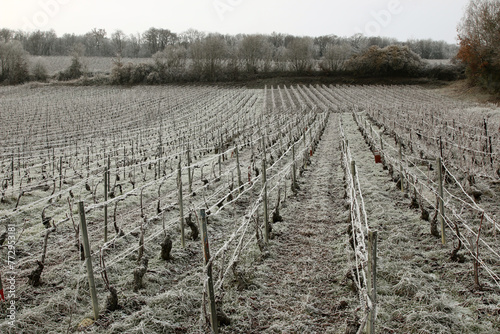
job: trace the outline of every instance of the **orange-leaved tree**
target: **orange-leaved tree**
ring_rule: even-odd
[[[472,83],[481,85],[492,91],[500,92],[500,0],[471,0],[467,8],[464,16],[458,27],[458,36],[460,47],[457,57],[460,60],[466,65],[466,72],[468,77]]]

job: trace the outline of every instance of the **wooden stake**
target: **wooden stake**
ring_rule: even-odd
[[[59,191],[61,191],[62,185],[63,172],[62,168],[63,158],[64,157],[60,156],[59,163]]]
[[[439,195],[438,201],[439,219],[441,227],[441,231],[442,243],[444,246],[446,243],[445,233],[444,216],[444,212],[443,191],[443,187],[442,166],[442,162],[440,157],[437,158],[438,181],[438,197]]]
[[[296,176],[296,171],[295,154],[295,144],[292,144],[292,191],[294,191],[297,189]]]
[[[107,180],[108,178],[107,191],[109,192],[111,190],[110,179],[110,171],[111,167],[110,169],[111,164],[110,159],[111,153],[109,156],[108,154],[107,165]]]
[[[178,195],[179,205],[180,217],[181,237],[181,244],[182,248],[185,248],[185,243],[184,222],[183,201],[182,179],[181,166],[181,162],[179,158],[178,169],[178,177],[177,175],[178,183]]]
[[[354,180],[356,176],[356,164],[354,160],[352,161],[351,162],[351,173],[353,178],[353,182],[355,186]]]
[[[205,209],[200,209],[201,226],[202,240],[202,244],[204,255],[204,265],[207,266],[207,273],[208,279],[207,281],[210,307],[211,323],[212,330],[216,334],[218,334],[218,321],[215,300],[215,296],[213,284],[213,280],[212,265],[210,262],[210,257],[209,244],[207,230],[207,221],[206,216]]]
[[[403,140],[399,139],[399,151],[400,169],[400,175],[401,191],[404,192],[403,172],[403,168],[402,153],[402,141]]]
[[[14,187],[14,153],[12,153],[11,166],[11,186]]]
[[[99,316],[99,308],[96,290],[93,272],[90,247],[85,216],[84,202],[79,202],[80,229],[83,240],[84,251],[86,262],[87,271],[90,290],[93,308],[94,320],[98,320]]]
[[[2,284],[1,273],[0,276],[0,301],[5,301],[4,292],[3,286]]]
[[[269,229],[268,208],[268,204],[267,197],[268,193],[267,188],[267,175],[266,168],[267,170],[266,162],[266,158],[265,145],[263,145],[263,154],[262,165],[263,197],[264,222],[265,229],[264,232],[264,239],[265,243],[268,243],[269,239]]]
[[[104,206],[104,242],[106,243],[108,239],[108,207],[106,203]],[[107,167],[106,166],[104,173],[104,201],[107,202],[108,200],[108,190],[109,176]]]
[[[87,147],[87,178],[89,177],[90,169],[90,147]]]
[[[221,175],[221,160],[222,152],[221,154],[222,150],[222,144],[220,148],[219,147],[218,161],[219,177],[220,179]]]
[[[242,190],[241,187],[243,185],[241,177],[241,172],[239,156],[239,152],[238,145],[236,145],[235,150],[237,166],[238,185],[239,189],[239,191],[240,195]]]
[[[124,145],[123,150],[123,180],[125,180],[126,176],[126,148]]]
[[[188,186],[189,194],[192,194],[192,181],[191,166],[192,160],[191,162],[190,152],[190,148],[188,144],[187,153],[188,173],[188,180],[189,184]]]
[[[376,291],[377,283],[376,277],[377,273],[377,231],[368,231],[368,276],[368,294],[370,299],[372,303],[372,308],[369,313],[368,317],[367,326],[367,334],[375,334],[375,320],[377,299],[377,295]]]

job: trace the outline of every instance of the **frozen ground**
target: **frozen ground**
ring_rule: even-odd
[[[354,265],[349,259],[348,228],[348,211],[344,194],[339,131],[339,117],[343,120],[345,134],[357,167],[370,227],[378,232],[378,297],[376,329],[378,333],[500,333],[500,292],[480,268],[483,290],[474,287],[472,258],[463,251],[464,263],[452,262],[449,255],[456,245],[450,232],[447,245],[442,247],[440,239],[431,236],[429,223],[420,219],[420,210],[410,209],[411,197],[401,192],[381,164],[375,164],[373,155],[364,141],[350,113],[332,113],[325,131],[309,165],[298,180],[300,188],[295,195],[290,190],[290,182],[285,183],[286,193],[282,193],[283,204],[280,213],[284,221],[274,223],[269,246],[261,252],[252,235],[234,271],[227,274],[217,292],[221,309],[231,322],[219,331],[223,333],[356,333],[362,316],[360,304],[349,275]],[[201,333],[207,331],[203,308],[203,282],[201,244],[199,240],[188,240],[185,249],[180,248],[178,239],[174,238],[171,261],[159,260],[159,247],[163,234],[147,241],[145,251],[149,264],[144,280],[144,288],[134,292],[133,270],[137,265],[137,255],[135,251],[119,262],[107,263],[110,283],[117,289],[119,308],[113,312],[103,311],[98,321],[89,327],[79,326],[83,319],[92,316],[85,266],[79,259],[80,253],[74,248],[54,255],[56,244],[68,245],[74,233],[71,225],[50,236],[49,255],[39,288],[28,286],[27,277],[33,269],[33,261],[26,262],[19,268],[18,301],[21,306],[15,329],[10,329],[4,317],[0,323],[0,333],[71,333],[79,329],[88,333]],[[258,196],[258,192],[251,193],[210,218],[209,235],[214,246],[219,246],[233,232]],[[113,244],[108,255],[122,253],[138,242],[139,233],[128,233]],[[39,259],[41,233],[36,233],[37,239],[27,240],[17,257]],[[103,279],[96,277],[102,311],[106,301]],[[122,225],[130,232],[140,218],[125,216]],[[148,212],[155,211],[155,197],[145,199]],[[248,146],[242,153],[242,159],[250,161],[250,150]],[[0,305],[0,314],[7,314],[6,303]],[[90,225],[96,227],[98,218],[90,216]],[[203,195],[199,195],[194,199],[185,198],[191,205]],[[98,269],[98,256],[94,256],[94,266]],[[270,201],[272,208],[277,200],[274,196]],[[195,187],[202,186],[197,176]],[[496,268],[499,263],[488,263]],[[139,201],[135,196],[130,201]]]

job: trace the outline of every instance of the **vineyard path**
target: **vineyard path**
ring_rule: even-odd
[[[256,281],[260,285],[257,291],[243,292],[251,303],[250,308],[252,312],[239,321],[246,322],[248,326],[240,332],[263,333],[285,332],[296,333],[345,333],[347,320],[352,313],[349,309],[357,305],[356,295],[347,287],[340,284],[346,272],[342,265],[346,260],[345,239],[345,225],[339,222],[347,218],[347,214],[339,213],[344,206],[342,172],[340,165],[338,118],[332,115],[316,151],[302,177],[298,179],[300,189],[296,195],[288,198],[281,213],[284,221],[273,225],[273,231],[276,235],[270,243],[270,258],[256,268]]]

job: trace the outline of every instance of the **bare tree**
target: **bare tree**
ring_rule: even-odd
[[[303,72],[312,68],[313,54],[314,49],[313,46],[313,40],[308,37],[299,37],[293,39],[289,44],[287,48],[287,53],[288,59],[291,63],[292,69],[298,72]]]
[[[211,80],[215,80],[217,77],[217,73],[222,70],[222,66],[227,53],[227,45],[222,35],[216,34],[210,34],[201,41],[194,42],[190,47],[190,52],[194,73],[200,73],[206,76],[206,79]]]
[[[367,49],[368,47],[368,43],[366,37],[365,37],[361,34],[356,34],[352,36],[348,39],[348,40],[354,52],[355,53],[359,53]]]
[[[271,50],[271,44],[267,41],[265,36],[261,35],[245,35],[239,44],[238,52],[239,50],[239,58],[243,61],[248,72],[258,72],[258,67],[259,61],[267,60],[270,58]]]
[[[104,30],[106,29],[101,29],[93,28],[91,32],[92,35],[95,41],[95,45],[98,51],[98,53],[101,49],[101,47],[105,38],[107,34],[108,33]]]
[[[184,72],[187,59],[187,50],[181,45],[168,45],[164,50],[156,53],[152,56],[155,62],[155,66],[157,70],[160,75],[168,80],[172,80],[180,77],[183,72]]]
[[[329,45],[333,45],[338,36],[334,35],[326,35],[324,36],[316,37],[314,40],[315,44],[318,48],[318,53],[319,57],[324,57],[326,52]]]
[[[188,29],[188,30],[179,34],[179,39],[180,43],[184,45],[186,47],[196,42],[198,42],[204,39],[206,35],[205,33],[194,29]]]
[[[141,52],[142,38],[141,33],[136,33],[138,34],[130,34],[126,44],[125,47],[124,51],[125,55],[130,57],[135,58],[139,57]]]
[[[14,36],[14,31],[13,31],[9,29],[3,28],[1,29],[0,30],[0,38],[6,43],[10,41]]]
[[[126,37],[125,33],[121,30],[116,30],[111,36],[111,38],[114,50],[116,54],[121,56],[125,47],[126,41]]]
[[[322,69],[328,72],[333,72],[343,70],[345,62],[350,58],[353,53],[352,47],[349,44],[345,43],[343,44],[337,44],[339,45],[332,44],[328,44],[325,49],[323,58],[320,65]]]
[[[159,29],[152,27],[143,34],[143,38],[146,44],[151,55],[152,55],[159,51],[163,51],[167,45],[173,45],[178,39],[177,34],[174,33],[167,29]]]

